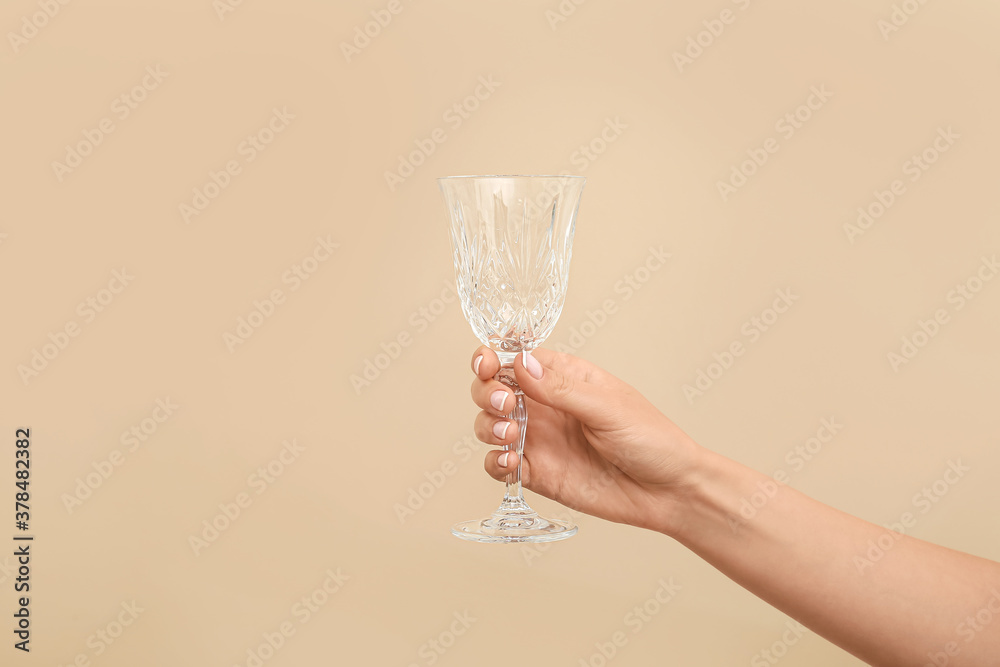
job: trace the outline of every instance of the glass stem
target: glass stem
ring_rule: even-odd
[[[534,511],[524,502],[521,480],[521,468],[527,423],[527,407],[525,403],[523,392],[516,381],[513,366],[513,360],[503,360],[501,368],[494,378],[514,390],[516,401],[514,408],[506,417],[515,421],[518,429],[517,439],[513,443],[504,446],[504,451],[514,451],[518,456],[518,464],[516,470],[506,475],[506,486],[503,501],[497,513],[507,514],[516,513],[521,513],[534,515]]]
[[[505,450],[517,452],[518,464],[515,471],[507,475],[504,503],[524,503],[521,482],[521,466],[527,421],[527,414],[523,393],[518,389],[516,395],[516,404],[514,409],[508,417],[516,422],[518,429],[518,436],[515,442],[505,446]]]

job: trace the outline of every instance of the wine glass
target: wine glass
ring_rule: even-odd
[[[525,398],[515,379],[513,364],[518,353],[535,349],[550,334],[562,310],[566,292],[576,218],[585,178],[577,176],[506,176],[458,176],[438,178],[449,216],[457,287],[464,314],[478,339],[496,352],[502,365],[495,378],[513,389],[517,401],[508,417],[518,424],[518,439],[503,449],[518,453],[518,469],[507,476],[505,494],[499,507],[490,517],[454,524],[451,532],[459,538],[481,542],[546,542],[569,538],[578,531],[573,523],[540,517],[523,499],[520,465],[527,425]]]

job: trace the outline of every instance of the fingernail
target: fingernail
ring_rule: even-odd
[[[502,468],[506,467],[509,456],[509,452],[504,452],[499,456],[497,461],[499,466]]]
[[[490,401],[492,406],[498,411],[503,412],[505,402],[508,395],[506,391],[500,390],[493,392]]]
[[[531,376],[536,380],[542,378],[543,370],[539,362],[531,355],[530,351],[526,350],[523,353],[523,365]]]
[[[493,434],[499,439],[503,440],[508,429],[511,423],[507,421],[498,421],[493,428]]]
[[[478,375],[480,365],[483,359],[483,355],[478,355],[474,361],[473,366],[474,372]]]

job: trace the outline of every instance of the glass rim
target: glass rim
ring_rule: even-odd
[[[574,179],[585,180],[586,176],[576,175],[538,174],[486,174],[484,175],[461,175],[437,177],[437,181],[449,180],[472,179],[528,179],[547,178]]]

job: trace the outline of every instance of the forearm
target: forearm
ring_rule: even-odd
[[[930,665],[930,655],[944,653],[950,665],[991,665],[1000,655],[1000,564],[895,533],[829,507],[744,466],[706,451],[682,500],[682,518],[671,530],[671,535],[742,586],[831,641],[873,665]],[[874,544],[883,555],[875,562],[866,559]],[[988,615],[994,622],[982,624]]]

